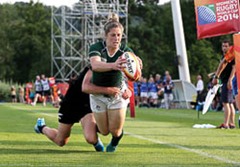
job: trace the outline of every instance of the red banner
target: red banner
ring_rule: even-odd
[[[55,78],[54,77],[50,77],[48,78],[50,87],[52,87],[55,83]]]
[[[30,83],[26,83],[26,88],[30,89],[33,88],[33,83],[28,82]]]
[[[128,82],[128,89],[131,91],[132,95],[130,98],[130,117],[135,117],[135,105],[134,90],[134,86],[133,82],[129,81]]]
[[[65,95],[69,87],[69,84],[67,83],[57,83],[58,88],[63,96],[64,95]]]
[[[234,47],[235,61],[236,71],[237,79],[238,93],[240,92],[240,34],[235,34],[233,35]]]
[[[196,0],[194,1],[195,5],[196,22],[197,30],[197,37],[198,39],[211,37],[223,35],[238,32],[240,31],[240,17],[239,19],[240,14],[239,9],[239,0]]]

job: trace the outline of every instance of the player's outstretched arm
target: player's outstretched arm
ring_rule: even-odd
[[[126,63],[126,59],[125,59],[121,57],[118,58],[115,62],[111,63],[102,62],[100,57],[99,56],[95,56],[90,58],[90,61],[92,68],[93,71],[102,72],[104,72],[114,70],[121,70],[126,66],[122,65]]]

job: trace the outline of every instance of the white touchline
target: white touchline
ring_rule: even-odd
[[[178,145],[165,142],[153,139],[147,138],[143,136],[131,133],[132,132],[124,132],[124,133],[136,138],[148,141],[159,144],[167,145],[168,146],[173,147],[184,150],[195,153],[208,158],[213,158],[213,159],[221,161],[227,163],[233,164],[240,165],[240,162],[236,162],[236,161],[229,160],[225,158],[214,155],[209,154],[205,152],[200,151],[195,149],[193,149],[186,147]]]
[[[43,115],[45,115],[51,117],[56,117],[56,119],[58,115],[56,113],[52,114],[44,113],[40,113]]]

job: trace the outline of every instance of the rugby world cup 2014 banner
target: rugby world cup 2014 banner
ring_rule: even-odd
[[[239,0],[196,0],[194,1],[195,7],[196,20],[197,32],[197,38],[199,39],[206,38],[223,35],[238,32],[240,31],[240,23]]]

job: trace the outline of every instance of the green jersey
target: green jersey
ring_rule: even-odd
[[[102,62],[111,63],[116,61],[123,53],[128,51],[132,52],[132,51],[127,45],[121,44],[118,50],[114,55],[110,57],[108,53],[105,41],[100,41],[102,42],[98,42],[90,46],[89,55],[89,57],[100,56]],[[121,81],[122,83],[123,77],[122,72],[118,70],[110,70],[112,71],[103,72],[99,72],[93,71],[92,79],[92,83],[99,86],[112,87],[117,87],[121,86]]]

